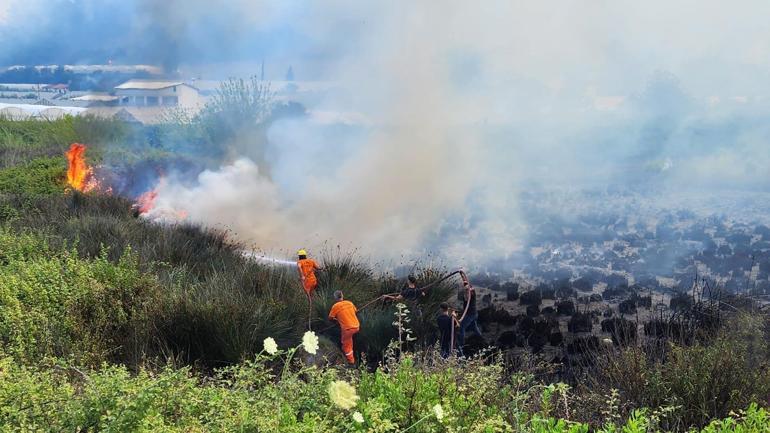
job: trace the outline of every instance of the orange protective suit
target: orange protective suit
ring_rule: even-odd
[[[329,320],[335,320],[339,323],[341,330],[341,341],[343,353],[350,364],[355,364],[353,341],[353,336],[359,332],[360,324],[356,314],[357,310],[354,304],[349,301],[342,300],[334,304],[329,314]]]
[[[303,283],[303,287],[305,291],[308,295],[312,295],[318,284],[317,279],[315,275],[315,270],[320,268],[316,262],[312,259],[302,259],[297,261],[297,265],[299,269],[300,274],[304,277]]]

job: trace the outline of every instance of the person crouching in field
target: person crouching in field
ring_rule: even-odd
[[[353,303],[345,300],[342,291],[338,290],[334,292],[335,303],[332,307],[329,314],[329,320],[335,321],[339,324],[341,332],[341,340],[342,350],[349,364],[354,365],[355,361],[353,343],[353,336],[360,331],[360,324],[356,314],[358,310]]]

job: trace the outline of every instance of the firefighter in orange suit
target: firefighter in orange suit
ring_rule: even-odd
[[[307,253],[304,249],[298,251],[298,257],[297,266],[304,290],[309,298],[312,297],[313,293],[317,287],[318,283],[315,273],[316,270],[321,270],[321,269],[315,260],[307,258]]]
[[[345,300],[342,292],[338,290],[334,292],[335,302],[329,314],[329,320],[335,321],[339,324],[341,331],[341,340],[342,350],[349,364],[355,364],[354,350],[353,345],[353,336],[359,332],[360,324],[356,315],[357,309],[353,303]]]

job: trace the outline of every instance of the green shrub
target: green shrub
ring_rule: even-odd
[[[78,141],[78,137],[73,126],[74,118],[68,116],[54,121],[32,120],[16,121],[0,118],[0,168],[5,168],[27,163],[35,158],[47,158],[62,156],[71,143]]]
[[[0,340],[5,351],[16,359],[28,363],[35,363],[48,356],[72,356],[86,363],[96,363],[111,359],[121,359],[129,348],[124,346],[132,332],[130,324],[142,308],[141,303],[151,301],[155,285],[152,279],[139,271],[135,255],[129,251],[116,263],[111,263],[103,256],[90,260],[81,259],[72,251],[52,251],[43,240],[31,235],[18,236],[5,231],[0,231],[0,249],[4,264],[0,269]]]
[[[163,368],[156,372],[143,370],[134,375],[123,367],[107,366],[94,370],[80,369],[62,361],[46,367],[23,367],[7,357],[0,358],[0,425],[4,431],[206,432],[263,431],[288,433],[311,432],[410,432],[419,433],[480,432],[587,433],[591,426],[564,417],[569,389],[564,385],[541,386],[526,378],[507,380],[500,367],[475,361],[464,364],[449,363],[430,366],[409,357],[389,363],[387,371],[367,372],[344,372],[333,369],[319,369],[292,362],[292,368],[282,371],[281,362],[292,357],[294,348],[218,371],[203,381],[188,369]],[[755,405],[722,420],[714,421],[703,429],[704,433],[731,432],[752,433],[767,432],[769,412]],[[650,433],[658,430],[657,415],[647,410],[637,410],[624,422],[593,429],[598,432]],[[359,398],[342,407],[339,395],[330,391],[331,384],[340,381],[350,384]]]
[[[0,194],[40,195],[43,194],[61,194],[64,190],[64,182],[66,171],[66,163],[63,157],[54,157],[50,158],[38,158],[22,165],[9,168],[0,169]]]
[[[675,408],[672,418],[687,425],[703,426],[716,417],[724,417],[757,401],[765,401],[770,393],[770,350],[763,316],[740,314],[733,317],[712,341],[686,346],[670,344],[662,355],[640,347],[627,348],[601,356],[595,369],[591,372],[594,388],[606,392],[611,389],[617,389],[630,407],[666,407]]]

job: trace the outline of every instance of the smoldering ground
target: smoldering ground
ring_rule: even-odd
[[[558,191],[636,191],[664,207],[677,206],[676,194],[703,198],[698,208],[708,214],[714,192],[770,190],[768,128],[762,120],[768,113],[766,71],[770,60],[770,40],[763,18],[770,5],[756,0],[728,6],[716,1],[654,2],[482,2],[405,3],[336,1],[313,4],[298,2],[227,2],[221,11],[202,1],[180,7],[133,1],[120,19],[138,29],[153,29],[167,17],[173,23],[159,31],[132,32],[115,46],[141,47],[151,34],[163,49],[150,51],[153,60],[171,65],[213,62],[277,60],[285,68],[292,57],[299,78],[333,80],[337,88],[309,111],[353,114],[364,121],[352,126],[322,125],[311,115],[270,124],[264,149],[270,173],[248,158],[230,153],[217,167],[200,173],[191,186],[172,174],[159,192],[158,208],[184,208],[195,221],[232,228],[243,240],[265,249],[289,250],[299,246],[315,247],[327,240],[390,258],[433,250],[471,264],[523,250],[534,241],[529,229],[545,213],[571,219],[580,211],[554,200],[533,215],[531,199]],[[611,195],[586,194],[584,210],[615,207]],[[21,3],[7,9],[5,24],[13,21]],[[93,2],[75,2],[71,5],[98,8]]]

